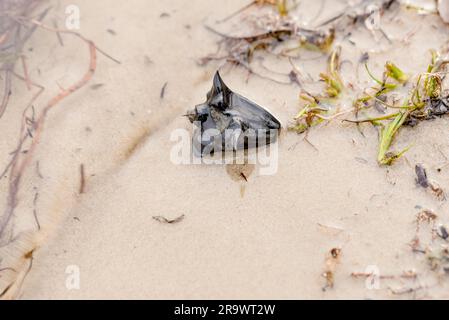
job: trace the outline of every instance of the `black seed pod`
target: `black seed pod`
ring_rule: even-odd
[[[199,129],[197,135],[194,134],[194,146],[197,146],[196,151],[201,151],[201,155],[205,155],[212,154],[216,151],[222,151],[247,149],[267,145],[276,141],[281,125],[277,119],[266,110],[242,96],[231,91],[224,83],[218,72],[214,76],[212,89],[207,93],[207,101],[203,104],[196,106],[194,110],[188,112],[187,116],[191,122],[195,124]]]

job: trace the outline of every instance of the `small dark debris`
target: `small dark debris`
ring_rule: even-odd
[[[385,113],[387,109],[384,103],[387,102],[387,96],[385,95],[381,95],[377,97],[377,99],[374,104],[374,108],[380,113],[386,114]]]
[[[430,189],[435,196],[439,199],[442,200],[446,200],[446,198],[444,190],[435,182],[428,179],[427,174],[425,169],[421,164],[417,164],[415,167],[415,171],[417,176],[416,180],[417,184],[426,189]]]
[[[183,215],[179,216],[178,218],[174,219],[171,220],[166,218],[162,216],[153,216],[153,219],[161,223],[168,224],[173,224],[181,222],[185,217],[184,213]]]
[[[153,62],[149,56],[145,55],[144,58],[144,62],[146,65],[150,65],[154,63]]]
[[[428,188],[429,186],[429,182],[427,176],[426,170],[425,169],[421,164],[417,164],[415,167],[415,172],[417,176],[416,181],[417,184],[424,188]]]
[[[446,227],[442,225],[440,225],[438,229],[438,236],[444,240],[447,240],[449,237],[449,233]]]
[[[166,90],[168,83],[169,82],[165,82],[165,83],[162,88],[160,94],[160,98],[161,100],[164,99]]]
[[[362,164],[366,164],[369,162],[365,159],[360,157],[355,157],[355,160],[360,163]]]
[[[298,84],[299,87],[302,87],[301,82],[300,82],[298,73],[294,70],[291,70],[289,74],[289,78],[292,83],[294,83]]]
[[[341,249],[339,248],[332,248],[330,252],[333,258],[337,258],[339,257],[341,253]]]
[[[80,169],[80,179],[79,190],[79,194],[83,194],[85,191],[85,186],[86,182],[85,175],[85,168],[84,164],[80,164],[79,171]]]
[[[104,86],[104,84],[102,83],[97,83],[99,84],[94,84],[89,87],[93,90],[96,90]]]
[[[370,57],[368,52],[366,52],[362,54],[359,60],[360,65],[361,64],[365,64],[369,61]]]
[[[112,29],[107,29],[107,32],[110,34],[115,36],[117,34],[116,31],[115,31]]]
[[[170,16],[170,14],[165,12],[160,14],[160,18],[169,18]]]

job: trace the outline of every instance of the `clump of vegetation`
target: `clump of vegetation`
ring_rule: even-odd
[[[238,36],[228,35],[211,28],[208,29],[222,37],[218,53],[201,59],[203,64],[216,60],[240,66],[248,70],[249,74],[254,74],[284,84],[296,83],[301,87],[300,100],[303,104],[302,109],[294,118],[294,122],[288,129],[298,133],[305,133],[312,127],[347,113],[335,111],[331,113],[331,105],[335,105],[345,90],[345,86],[340,75],[340,65],[341,47],[332,49],[335,37],[335,30],[343,25],[363,23],[369,30],[381,32],[387,40],[392,42],[378,24],[370,29],[367,25],[374,16],[379,17],[399,2],[395,0],[367,1],[355,6],[350,5],[339,14],[321,23],[314,30],[303,28],[292,16],[290,2],[278,0],[254,0],[248,7],[254,5],[269,5],[276,9],[274,13],[257,17],[257,31],[250,35]],[[379,128],[379,142],[377,160],[380,165],[391,165],[408,151],[410,146],[397,151],[392,148],[395,139],[404,126],[415,126],[421,121],[444,115],[449,112],[449,97],[443,89],[443,75],[449,60],[441,57],[437,52],[432,52],[432,59],[425,73],[412,77],[391,61],[386,62],[382,76],[377,77],[369,70],[366,59],[361,60],[375,85],[367,90],[353,102],[354,120],[344,120],[358,124],[369,123]],[[281,58],[289,58],[296,57],[287,54],[300,48],[318,51],[329,56],[326,72],[320,73],[320,79],[325,85],[322,94],[311,94],[304,89],[294,65],[291,73],[284,75],[289,82],[282,82],[260,74],[254,71],[252,64],[255,53],[259,51]],[[399,100],[397,98],[405,90],[411,91]],[[379,115],[372,114],[376,110],[383,114]],[[294,47],[290,46],[293,41]]]
[[[390,151],[391,144],[397,133],[409,115],[409,111],[400,111],[391,122],[385,125],[381,124],[380,137],[379,147],[377,160],[379,164],[384,165],[391,165],[394,161],[402,156],[410,148],[407,148],[399,152]]]
[[[395,80],[401,84],[405,84],[408,81],[409,77],[398,67],[393,63],[388,61],[385,65],[385,74],[386,78],[391,78]]]
[[[449,113],[449,95],[445,94],[443,88],[443,76],[445,72],[445,68],[449,63],[448,58],[442,57],[436,52],[432,50],[432,59],[425,73],[418,75],[409,93],[403,100],[402,105],[397,105],[395,98],[398,89],[406,87],[410,81],[410,76],[393,62],[386,62],[381,80],[373,75],[365,63],[365,67],[370,78],[375,82],[375,86],[367,89],[361,97],[356,99],[353,104],[355,114],[357,118],[361,112],[365,113],[373,109],[379,110],[382,105],[382,115],[373,117],[367,116],[363,119],[345,120],[356,124],[369,123],[379,128],[379,143],[377,160],[380,165],[391,165],[405,153],[410,147],[397,151],[391,150],[396,136],[403,126],[414,126],[424,120],[430,120]],[[339,71],[340,48],[336,48],[330,55],[328,62],[328,69],[326,73],[321,73],[320,78],[326,85],[323,95],[317,96],[302,92],[299,98],[307,103],[294,119],[295,123],[289,129],[298,133],[303,133],[312,127],[326,120],[330,120],[343,113],[328,116],[330,109],[328,105],[341,95],[344,87]],[[388,113],[388,109],[396,111]]]
[[[380,80],[373,75],[369,69],[367,64],[365,62],[365,68],[367,72],[370,77],[377,85],[368,90],[367,89],[362,97],[355,100],[354,105],[357,114],[361,110],[370,108],[374,106],[378,103],[385,105],[387,105],[385,102],[386,94],[396,89],[397,89],[398,85],[404,84],[408,81],[408,76],[398,67],[392,62],[387,62],[385,66],[385,70],[383,74],[382,80]]]
[[[350,122],[361,123],[369,122],[374,125],[380,127],[378,156],[377,159],[380,165],[391,165],[394,161],[402,156],[408,149],[407,148],[399,152],[391,152],[390,148],[394,138],[401,127],[409,117],[409,102],[406,98],[401,108],[387,104],[387,94],[398,88],[398,86],[406,84],[409,78],[398,66],[391,62],[385,63],[385,70],[381,81],[373,75],[365,63],[365,67],[369,76],[376,84],[376,86],[366,90],[364,96],[355,100],[354,105],[356,116],[362,110],[370,109],[380,103],[388,108],[400,109],[399,112],[363,120],[350,121]]]
[[[330,110],[328,106],[330,102],[336,98],[338,98],[344,89],[344,85],[340,75],[340,63],[341,47],[337,47],[329,56],[328,61],[327,72],[320,73],[320,78],[325,84],[324,94],[319,96],[315,96],[303,90],[300,94],[300,100],[305,102],[304,106],[294,119],[295,123],[288,129],[298,133],[302,133],[306,131],[310,128],[319,124],[326,120],[330,120],[333,116],[329,117],[327,115]]]
[[[31,86],[28,76],[26,60],[23,51],[25,45],[36,29],[36,25],[28,28],[22,23],[21,19],[30,19],[36,12],[38,7],[42,4],[43,0],[22,0],[18,1],[0,1],[0,11],[2,14],[0,18],[0,80],[2,83],[2,91],[0,94],[0,119],[6,110],[12,91],[12,83],[15,66],[18,61],[22,62],[24,78],[26,79],[29,90]],[[39,22],[46,16],[48,9],[40,12],[36,18]]]
[[[222,37],[221,46],[221,52],[216,55],[210,55],[201,59],[200,64],[206,64],[213,60],[217,60],[243,67],[249,71],[253,71],[250,65],[253,59],[254,55],[257,51],[263,51],[280,56],[282,55],[273,51],[286,41],[292,41],[297,43],[298,47],[302,47],[311,50],[317,50],[325,52],[331,47],[334,39],[334,32],[332,29],[315,31],[298,28],[293,21],[285,23],[277,28],[272,29],[259,33],[247,36],[233,36],[224,34],[210,28],[207,28]]]
[[[303,133],[312,127],[326,120],[325,115],[330,109],[324,106],[318,98],[306,92],[302,92],[300,95],[300,99],[306,102],[306,104],[300,112],[294,117],[295,124],[289,127],[289,131],[294,131],[298,133]]]
[[[417,79],[410,94],[404,98],[402,105],[398,106],[387,103],[388,98],[388,94],[395,90],[400,86],[406,85],[409,80],[408,75],[392,62],[387,62],[385,66],[385,70],[382,81],[374,77],[366,66],[369,76],[378,84],[370,91],[374,90],[374,94],[367,93],[362,97],[356,100],[354,104],[356,110],[356,114],[361,110],[370,109],[378,103],[384,105],[387,109],[394,109],[399,111],[377,117],[367,118],[363,120],[355,120],[349,122],[362,123],[368,122],[380,128],[378,155],[377,160],[380,165],[390,165],[404,154],[410,148],[408,147],[400,151],[390,151],[391,147],[396,136],[402,127],[406,125],[411,126],[417,125],[419,121],[428,120],[445,114],[449,112],[448,103],[448,97],[443,95],[442,80],[441,75],[449,61],[439,56],[436,52],[432,52],[432,61],[428,68],[426,73],[418,75]]]
[[[320,79],[326,83],[326,95],[330,98],[334,98],[338,97],[343,90],[343,82],[339,73],[340,69],[340,63],[341,47],[337,47],[331,54],[328,61],[328,69],[327,73],[320,73]]]
[[[213,60],[223,60],[230,63],[248,68],[256,51],[265,51],[271,53],[276,54],[273,50],[288,40],[293,40],[300,46],[307,48],[317,48],[322,51],[327,51],[333,42],[334,36],[334,30],[314,31],[298,27],[293,21],[286,21],[277,27],[273,28],[266,28],[269,30],[246,36],[237,36],[227,35],[208,27],[209,30],[217,34],[223,38],[221,42],[221,52],[216,55],[209,55],[201,60],[201,64],[205,64]]]
[[[274,12],[264,15],[257,16],[252,19],[246,19],[246,24],[241,29],[254,30],[252,33],[243,35],[232,35],[223,33],[209,26],[205,27],[210,31],[218,35],[222,38],[219,43],[219,49],[217,53],[204,57],[199,61],[202,66],[212,61],[218,61],[242,67],[246,69],[250,74],[261,75],[254,70],[252,63],[256,52],[264,52],[286,60],[294,57],[286,52],[290,53],[300,48],[327,53],[331,48],[335,38],[335,30],[331,27],[327,28],[309,29],[305,28],[295,19],[289,15],[292,6],[287,5],[288,1],[282,0],[262,0],[260,1],[255,1],[249,5],[271,5],[276,8]],[[289,78],[289,74],[285,74],[286,78]]]

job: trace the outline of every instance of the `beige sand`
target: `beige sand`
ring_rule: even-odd
[[[25,222],[31,220],[35,186],[40,194],[37,209],[44,229],[37,235],[31,231],[32,242],[40,247],[34,254],[33,266],[20,290],[11,296],[29,299],[134,298],[140,299],[211,298],[283,299],[312,298],[447,298],[447,279],[436,279],[422,256],[412,254],[409,245],[415,234],[416,206],[432,209],[447,223],[448,204],[414,185],[414,163],[423,162],[443,189],[449,190],[449,170],[444,168],[440,174],[435,170],[447,161],[449,142],[446,132],[449,120],[445,118],[420,124],[417,128],[402,130],[396,148],[414,144],[406,156],[390,168],[380,168],[376,162],[377,130],[370,126],[364,127],[364,138],[354,126],[337,121],[311,131],[308,138],[315,148],[294,133],[282,134],[279,150],[279,171],[272,176],[251,175],[241,198],[241,184],[229,178],[224,166],[176,166],[170,162],[170,133],[177,128],[192,129],[182,114],[196,104],[203,102],[217,64],[199,67],[195,60],[215,51],[217,38],[203,27],[243,6],[247,1],[240,0],[213,2],[205,0],[131,1],[78,1],[60,1],[55,9],[62,22],[66,4],[77,4],[81,10],[81,32],[120,61],[121,66],[99,55],[98,70],[91,84],[104,83],[103,87],[93,90],[88,87],[72,96],[51,113],[42,142],[36,154],[43,180],[30,168],[21,196],[20,214]],[[352,35],[360,46],[355,48],[343,40],[343,59],[356,61],[364,51],[371,51],[371,67],[379,74],[386,60],[392,60],[412,74],[424,71],[429,61],[428,49],[439,49],[446,41],[448,29],[436,15],[422,15],[402,10],[395,20],[384,22],[384,29],[395,43],[396,49],[382,41],[380,46],[363,26]],[[47,98],[79,77],[87,65],[87,48],[76,39],[64,35],[65,45],[62,49],[53,33],[40,29],[30,43],[36,54],[30,55],[29,64],[33,79],[46,85]],[[246,82],[246,72],[240,68],[222,74],[229,86],[269,109],[286,125],[298,110],[298,87],[280,85],[255,77]],[[20,82],[14,89],[17,93],[1,124],[11,138],[0,140],[0,149],[4,155],[14,148],[20,109],[30,95]],[[420,276],[417,282],[382,280],[379,290],[368,290],[363,279],[352,279],[351,272],[364,272],[368,266],[376,266],[383,275],[397,275],[413,268]],[[340,263],[335,269],[335,287],[323,292],[327,254],[334,247],[342,248]],[[80,290],[70,290],[66,288],[67,266],[78,266],[80,271]],[[297,64],[315,79],[325,66],[325,58]],[[319,8],[319,1],[302,1],[301,19],[314,16]],[[80,164],[84,164],[87,177],[85,194],[78,195]],[[178,224],[166,225],[153,220],[153,216],[175,217],[186,215]],[[355,83],[355,65],[345,64],[343,71],[345,82]],[[393,295],[388,287],[401,289],[420,286],[426,287],[412,294]],[[15,254],[26,251],[10,245],[7,249],[8,261],[15,261]],[[370,84],[362,68],[360,88]],[[14,274],[0,278],[0,284],[5,287]],[[336,6],[323,12],[323,18],[340,9]],[[416,32],[408,44],[400,43],[411,32]],[[167,81],[165,98],[160,100],[160,90]],[[33,224],[24,222],[23,229],[33,231]],[[22,240],[26,249],[32,247],[29,241]],[[165,11],[170,17],[159,18]]]

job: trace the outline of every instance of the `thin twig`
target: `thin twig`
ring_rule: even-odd
[[[37,207],[37,202],[39,195],[38,191],[37,193],[36,191],[35,196],[33,202],[33,213],[38,230],[38,232],[41,228],[41,227],[37,214],[37,210],[36,205]]]
[[[0,118],[2,117],[5,111],[8,104],[11,93],[11,74],[10,65],[7,65],[5,72],[4,89],[2,101],[0,105]]]
[[[180,222],[184,219],[185,215],[184,214],[174,219],[168,219],[162,216],[153,216],[153,219],[161,223],[170,224],[175,224]]]
[[[80,179],[79,194],[83,194],[85,191],[85,173],[84,164],[81,164],[80,167]]]

